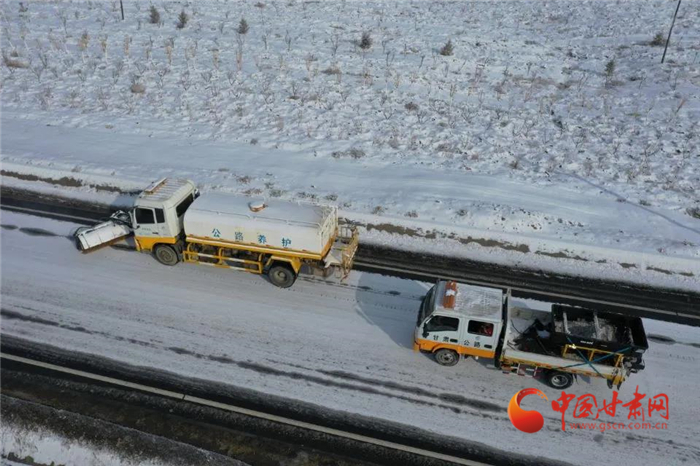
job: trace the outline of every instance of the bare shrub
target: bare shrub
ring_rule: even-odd
[[[358,148],[352,148],[346,151],[335,151],[331,153],[332,157],[337,159],[345,157],[349,157],[355,159],[359,159],[365,157],[366,153],[362,150]]]
[[[81,51],[85,51],[88,47],[89,45],[90,37],[87,31],[84,31],[80,38],[78,42],[78,47],[79,47]]]
[[[347,150],[348,155],[353,158],[356,159],[362,158],[366,155],[364,151],[360,149],[356,148],[351,148],[348,152]]]
[[[335,57],[340,44],[340,36],[337,34],[332,34],[329,39],[331,44],[331,48],[332,56]]]
[[[694,218],[699,219],[700,219],[700,207],[691,207],[686,209],[687,214]]]
[[[16,58],[3,54],[3,62],[8,69],[12,72],[16,69],[25,69],[29,68],[29,64],[22,61]]]
[[[96,92],[96,97],[99,103],[102,110],[107,110],[109,107],[109,95],[107,90],[102,88],[99,88]]]
[[[72,108],[76,108],[78,107],[80,103],[79,98],[80,100],[80,94],[79,90],[75,89],[74,89],[70,91],[68,98],[68,102],[70,107]]]
[[[170,68],[166,66],[158,70],[156,74],[156,83],[159,89],[163,89],[164,85],[164,79],[166,75],[170,73]]]
[[[652,40],[650,41],[649,45],[654,46],[662,46],[666,43],[665,42],[663,35],[661,32],[657,32],[659,33],[656,33]]]
[[[418,111],[419,109],[419,105],[413,102],[409,102],[405,104],[404,107],[407,111]]]
[[[140,77],[135,75],[133,76],[132,77],[132,83],[130,87],[131,92],[134,94],[144,94],[146,90],[146,88],[144,84],[140,82]]]
[[[127,58],[129,56],[130,52],[130,47],[132,40],[132,38],[131,37],[127,35],[124,39],[124,54]]]
[[[366,31],[362,33],[362,35],[359,44],[358,44],[361,49],[366,50],[370,49],[372,47],[373,41],[369,32]]]
[[[100,38],[100,46],[102,53],[103,57],[107,57],[108,37],[105,35]]]
[[[382,206],[376,206],[372,211],[373,214],[378,215],[379,215],[385,212],[385,208]]]
[[[240,41],[236,50],[236,58],[235,56],[236,61],[237,71],[240,72],[242,71],[243,63],[243,45]]]
[[[446,44],[440,49],[439,53],[443,56],[452,56],[454,51],[454,47],[450,38]]]
[[[241,35],[246,35],[249,30],[249,26],[245,18],[241,18],[239,25],[237,29],[237,33]]]
[[[41,82],[41,77],[45,68],[41,63],[30,68],[36,77],[38,82]]]
[[[53,99],[53,94],[50,87],[46,87],[43,91],[37,95],[37,99],[43,111],[44,110],[49,110]]]
[[[214,68],[218,71],[219,70],[220,62],[220,53],[218,49],[212,49],[212,60]]]
[[[192,83],[190,74],[189,70],[185,70],[181,73],[180,78],[180,83],[184,90],[186,91],[191,87]]]
[[[610,84],[614,76],[615,70],[616,68],[616,64],[614,59],[612,59],[606,63],[605,70],[606,84]]]
[[[160,14],[157,9],[154,5],[151,5],[149,12],[149,23],[152,24],[159,24],[161,20],[160,15]]]
[[[287,46],[287,50],[288,52],[292,50],[291,49],[294,39],[290,34],[288,30],[287,30],[285,34],[284,41]]]
[[[178,21],[177,25],[176,25],[178,29],[183,29],[187,24],[189,20],[189,17],[184,10],[182,10],[178,17]]]
[[[337,66],[333,65],[329,67],[322,71],[323,74],[330,75],[337,75],[342,74],[342,71]]]

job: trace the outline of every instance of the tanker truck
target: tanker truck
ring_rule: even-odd
[[[237,270],[266,275],[272,284],[285,289],[292,286],[303,266],[308,267],[310,272],[329,276],[335,272],[344,279],[351,270],[359,239],[357,229],[339,225],[337,208],[278,200],[257,200],[242,196],[212,193],[201,196],[194,183],[188,180],[164,178],[148,186],[136,199],[132,211],[118,211],[105,221],[97,225],[78,229],[75,233],[77,248],[83,252],[89,252],[133,236],[137,251],[151,254],[162,264],[170,266],[183,262]]]
[[[643,355],[649,347],[641,318],[532,299],[517,301],[511,298],[511,291],[448,281],[439,280],[422,299],[414,335],[414,350],[433,354],[436,361],[443,366],[454,366],[462,358],[470,357],[492,359],[496,368],[508,373],[544,379],[553,388],[562,390],[572,385],[577,376],[605,378],[609,387],[618,386],[631,374],[644,369]]]

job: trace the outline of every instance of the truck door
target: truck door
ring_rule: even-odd
[[[163,209],[158,208],[136,207],[134,215],[134,227],[136,236],[157,237],[165,237],[169,236],[168,228],[166,223]]]
[[[466,331],[463,335],[462,342],[464,346],[478,350],[490,352],[495,352],[499,335],[500,326],[493,323],[472,319],[470,319],[466,327]]]
[[[437,315],[435,315],[423,325],[423,338],[436,342],[457,345],[459,344],[460,326],[460,319],[456,317]]]

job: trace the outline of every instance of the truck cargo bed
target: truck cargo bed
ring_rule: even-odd
[[[576,354],[571,354],[566,357],[561,357],[560,345],[553,345],[550,340],[552,333],[547,329],[551,329],[552,317],[552,312],[534,309],[512,307],[508,308],[508,319],[504,339],[504,344],[501,357],[502,363],[509,364],[523,364],[561,370],[582,375],[595,376],[599,375],[612,376],[617,369],[606,363],[595,363],[589,364]]]

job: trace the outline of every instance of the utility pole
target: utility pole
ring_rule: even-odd
[[[125,19],[124,14],[123,0],[120,0],[120,4],[121,12],[122,22]],[[675,16],[674,19],[675,21]]]
[[[664,51],[661,62],[663,64],[664,62],[668,46],[670,41],[672,30],[674,26],[677,15],[678,12],[681,4],[681,0],[678,0],[677,8],[676,9],[673,18],[672,23],[670,28],[665,46]]]

